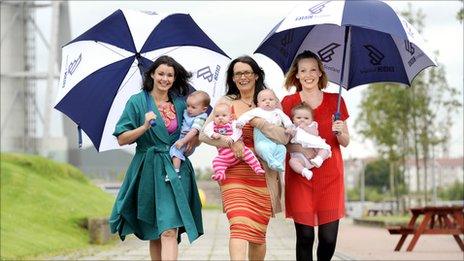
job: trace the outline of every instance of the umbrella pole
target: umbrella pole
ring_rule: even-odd
[[[342,61],[341,70],[340,80],[339,85],[339,89],[337,103],[337,109],[334,115],[334,121],[339,120],[340,118],[340,106],[341,100],[342,84],[344,73],[344,68],[346,56],[346,50],[348,42],[350,31],[351,28],[348,26],[346,26],[345,29],[344,44]]]

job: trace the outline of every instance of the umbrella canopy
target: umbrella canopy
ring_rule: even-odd
[[[214,105],[215,100],[224,94],[225,71],[230,59],[201,29],[188,14],[160,14],[153,12],[143,12],[131,10],[117,10],[112,14],[62,48],[62,62],[59,86],[59,93],[55,108],[71,118],[88,136],[98,151],[102,151],[119,148],[116,138],[112,136],[116,123],[122,112],[129,97],[141,90],[143,73],[160,55],[168,55],[174,58],[193,74],[190,89],[204,90],[210,94]]]
[[[295,7],[288,16],[281,20],[267,36],[254,53],[262,53],[277,63],[284,73],[288,71],[295,57],[305,50],[309,50],[318,55],[322,61],[329,80],[340,85],[340,92],[342,86],[347,89],[365,84],[379,82],[393,82],[405,84],[409,86],[416,75],[425,68],[437,65],[433,53],[429,51],[417,30],[402,17],[395,13],[389,5],[380,1],[371,0],[369,1],[336,1],[306,2]]]

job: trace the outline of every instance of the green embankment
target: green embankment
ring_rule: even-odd
[[[114,198],[91,183],[80,170],[68,164],[58,163],[38,156],[19,154],[6,154],[1,154],[1,259],[27,259],[37,255],[51,255],[81,248],[89,247],[89,240],[88,231],[80,226],[79,222],[88,217],[104,217],[109,216]]]

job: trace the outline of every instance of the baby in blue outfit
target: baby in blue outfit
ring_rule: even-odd
[[[210,97],[206,92],[202,91],[195,91],[187,97],[187,107],[183,114],[183,120],[181,128],[181,133],[178,141],[172,145],[170,149],[170,153],[175,171],[179,172],[181,161],[186,159],[185,158],[184,154],[185,150],[185,146],[191,139],[197,135],[202,128],[206,120],[207,116],[206,112],[210,103]]]
[[[252,119],[255,117],[259,117],[265,119],[269,124],[273,124],[279,126],[283,126],[289,130],[295,127],[294,126],[291,120],[280,108],[280,103],[274,92],[270,89],[264,89],[259,92],[257,96],[257,103],[258,107],[244,113],[236,120],[237,128],[241,128]],[[254,143],[256,152],[268,165],[272,169],[280,172],[284,172],[284,164],[286,153],[286,149],[284,145],[276,143],[264,135],[258,128],[254,128]]]

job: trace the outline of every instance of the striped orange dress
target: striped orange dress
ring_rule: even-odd
[[[239,164],[229,167],[226,171],[226,179],[219,183],[222,195],[223,206],[230,224],[230,238],[236,238],[243,239],[256,244],[265,244],[267,226],[272,214],[272,209],[270,196],[264,175],[258,175],[242,160]],[[245,145],[253,150],[254,146],[253,135],[253,127],[247,123],[243,128],[242,138]]]

